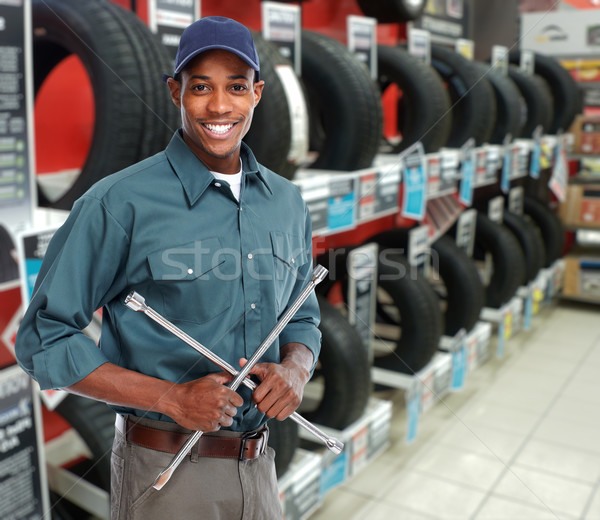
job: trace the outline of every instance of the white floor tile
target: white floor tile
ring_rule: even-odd
[[[575,517],[569,517],[562,515],[558,515],[548,510],[535,507],[531,505],[514,501],[503,497],[491,496],[485,503],[479,512],[475,517],[476,520],[558,520],[568,520]]]
[[[425,454],[417,459],[409,468],[439,478],[485,491],[491,487],[505,468],[503,464],[495,458],[468,451],[462,451],[456,448],[441,445],[431,447]]]
[[[498,458],[502,462],[507,463],[516,452],[525,439],[524,435],[499,430],[480,425],[474,425],[470,430],[461,424],[456,424],[439,441],[444,445],[453,446],[463,450]]]
[[[392,520],[396,519],[407,520],[437,520],[435,517],[427,515],[384,502],[378,502],[369,504],[358,512],[350,517],[341,516],[338,518],[349,518],[352,520]],[[327,520],[333,520],[331,517]]]
[[[354,513],[367,505],[372,503],[369,498],[357,493],[349,492],[342,487],[338,487],[333,491],[328,493],[324,498],[324,502],[321,508],[309,517],[313,520],[332,520],[333,517],[331,511],[335,511],[335,518],[351,518]]]
[[[381,498],[385,502],[407,508],[414,511],[430,515],[440,520],[447,519],[459,519],[463,520],[473,514],[476,509],[485,496],[484,492],[468,488],[415,472],[405,471],[389,488]]]
[[[523,379],[504,380],[495,384],[481,396],[485,402],[492,402],[516,409],[528,412],[541,413],[550,406],[555,398],[555,392],[553,388],[548,388],[549,384],[540,384],[542,378],[538,377],[527,381]]]
[[[592,403],[572,399],[565,397],[561,397],[554,403],[546,416],[548,420],[560,421],[583,425],[596,428],[600,433],[600,412],[598,406]]]
[[[513,432],[519,434],[528,434],[540,419],[541,410],[539,413],[520,410],[496,403],[484,401],[480,401],[474,406],[468,409],[461,417],[462,421],[469,427],[473,425],[483,425],[503,431]]]
[[[600,520],[600,486],[597,486],[595,493],[591,501],[588,505],[583,517],[583,520]]]
[[[535,470],[565,477],[571,479],[592,484],[596,482],[600,476],[600,456],[586,451],[534,438],[526,445],[515,460],[515,463]]]
[[[596,454],[596,460],[600,455],[600,430],[595,426],[588,426],[584,424],[560,420],[545,418],[536,430],[533,438],[539,439],[574,448],[588,451]],[[596,412],[600,413],[600,410]]]
[[[551,376],[564,377],[569,376],[576,368],[582,360],[578,356],[559,358],[546,354],[537,350],[533,350],[527,349],[518,357],[507,371],[511,373],[515,370],[525,370],[532,374],[547,375]]]
[[[593,485],[573,481],[566,478],[529,469],[517,464],[512,467],[511,471],[507,472],[494,490],[495,495],[511,500],[526,502],[536,507],[543,508],[558,515],[565,514],[577,517],[582,514],[593,490]]]
[[[596,405],[600,407],[600,381],[597,374],[594,379],[591,373],[586,374],[586,371],[580,370],[576,375],[576,377],[567,384],[561,395],[562,396],[575,400]]]

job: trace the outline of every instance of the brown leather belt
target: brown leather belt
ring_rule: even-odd
[[[263,430],[248,437],[202,436],[193,449],[199,457],[226,458],[232,458],[242,460],[256,459],[266,450],[268,438],[268,431],[265,427]],[[127,441],[142,447],[168,453],[176,454],[188,438],[190,434],[162,430],[139,424],[133,421],[127,421],[124,416],[117,414],[115,426],[120,432],[125,434]]]

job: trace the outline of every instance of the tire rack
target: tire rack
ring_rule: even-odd
[[[557,297],[563,286],[565,262],[560,258],[552,266],[540,270],[535,280],[519,288],[516,294],[500,308],[483,307],[478,323],[469,331],[460,330],[454,337],[442,336],[438,352],[424,368],[413,375],[372,367],[371,372],[374,382],[404,391],[407,415],[406,442],[412,442],[417,437],[419,418],[447,393],[463,389],[467,375],[493,356],[500,359],[504,356],[506,343],[522,330],[529,330],[533,316]],[[398,156],[379,156],[375,166],[354,172],[299,171],[294,181],[299,187],[311,211],[314,254],[337,248],[361,245],[378,232],[394,227],[409,227],[418,222],[402,217],[403,185]],[[323,428],[346,443],[345,451],[336,457],[325,449],[307,450],[299,448],[287,471],[280,477],[280,496],[286,520],[306,519],[318,509],[327,493],[355,475],[388,447],[392,409],[392,402],[372,397],[363,417],[342,431]],[[485,145],[474,149],[475,160],[473,181],[474,197],[477,191],[499,186],[504,163],[510,161],[509,186],[521,183],[529,177],[529,164],[536,142],[532,140],[517,140],[505,146]],[[427,207],[434,206],[436,199],[451,198],[457,203],[462,171],[461,151],[456,149],[443,149],[436,154],[427,154],[426,159],[440,160],[440,175],[427,179]],[[543,174],[550,175],[554,164],[554,154],[558,141],[555,135],[540,137]],[[396,195],[394,204],[390,205],[390,192]],[[376,185],[387,185],[385,190],[375,190]],[[300,431],[300,436],[307,441],[312,440]],[[469,208],[459,205],[459,212]],[[492,352],[493,342],[497,352]]]

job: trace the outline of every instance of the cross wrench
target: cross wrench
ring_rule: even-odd
[[[177,337],[182,340],[212,362],[225,371],[234,376],[238,376],[238,371],[231,365],[225,361],[212,351],[191,337],[172,323],[166,319],[145,303],[145,299],[138,293],[134,291],[126,297],[125,304],[131,309],[142,312]],[[323,442],[328,449],[337,454],[341,453],[343,449],[343,443],[337,439],[329,436],[296,412],[289,417],[293,420]],[[257,386],[251,378],[245,378],[242,383],[253,391]]]
[[[247,376],[252,369],[288,323],[316,286],[327,275],[327,269],[318,265],[313,272],[313,277],[297,298],[284,314],[253,355],[235,377],[229,386],[236,391],[240,384],[245,381]],[[171,462],[157,477],[153,485],[154,488],[160,490],[164,486],[195,443],[199,440],[203,432],[197,431],[192,433],[186,442],[180,449]],[[146,312],[148,309],[148,315],[160,324],[165,325],[166,320],[146,306],[144,302],[135,299],[131,293],[126,299],[125,304],[134,310]],[[329,448],[338,453],[343,449],[343,444],[332,438],[331,443],[327,442]],[[171,327],[165,327],[185,341],[187,336],[194,344],[194,340],[181,331],[182,337],[172,329],[180,330],[170,323]],[[303,419],[301,420],[312,427],[308,430],[314,433],[312,425]],[[216,362],[211,355],[210,359]],[[233,367],[229,367],[234,371]]]

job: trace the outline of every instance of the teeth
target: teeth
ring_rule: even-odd
[[[212,132],[218,134],[223,134],[229,131],[233,126],[233,124],[206,124],[205,126]]]

